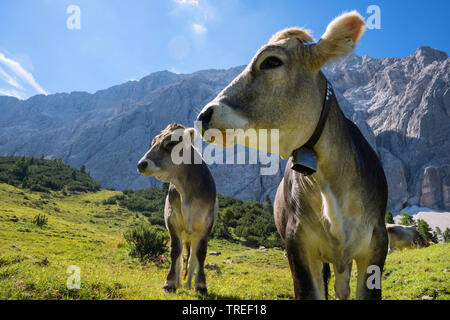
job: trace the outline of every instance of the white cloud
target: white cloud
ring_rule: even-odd
[[[8,84],[18,89],[23,90],[25,89],[19,84],[15,78],[10,75],[0,67],[0,77],[4,79]]]
[[[0,97],[1,95],[15,97],[19,99],[24,99],[24,97],[19,93],[16,90],[12,89],[4,89],[0,88]]]
[[[197,0],[174,0],[175,3],[182,5],[188,5],[197,6],[199,5],[199,1]]]
[[[169,71],[176,74],[180,74],[180,72],[173,67],[171,67]]]
[[[6,57],[3,53],[0,52],[0,63],[9,68],[10,72],[11,71],[25,82],[32,87],[38,92],[46,95],[47,93],[36,81],[31,73],[26,70],[21,64],[14,60]]]
[[[198,34],[203,34],[207,33],[208,30],[204,25],[200,24],[194,23],[192,26],[195,33]]]
[[[205,34],[208,30],[206,25],[210,21],[217,19],[217,15],[216,10],[209,2],[209,0],[202,0],[200,3],[200,0],[173,0],[174,3],[177,4],[176,9],[172,13],[180,19],[188,19],[188,24],[193,32],[196,34]]]

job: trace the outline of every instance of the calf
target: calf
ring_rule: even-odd
[[[388,233],[389,243],[389,254],[395,249],[409,248],[416,247],[425,247],[429,245],[423,238],[414,226],[406,226],[394,224],[387,224],[386,227]]]
[[[207,252],[208,239],[216,219],[218,205],[216,195],[216,187],[212,175],[196,149],[191,145],[196,131],[192,128],[185,129],[182,125],[174,123],[168,126],[157,136],[153,140],[150,148],[138,164],[139,173],[149,176],[153,176],[160,180],[170,183],[166,199],[164,212],[165,222],[170,235],[170,250],[171,262],[170,269],[163,287],[163,291],[174,291],[181,286],[182,258],[183,242],[186,247],[188,257],[185,278],[187,274],[186,288],[191,288],[191,281],[194,273],[197,269],[195,280],[195,289],[203,294],[207,292],[204,268],[204,263]],[[189,160],[178,164],[174,164],[173,157],[177,155]],[[178,141],[182,136],[182,142]]]

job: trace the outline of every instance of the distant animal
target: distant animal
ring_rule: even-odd
[[[427,247],[429,244],[425,240],[420,234],[414,226],[406,226],[395,224],[387,224],[386,227],[388,233],[389,243],[389,248],[388,252],[391,253],[394,249],[413,248]]]
[[[208,239],[217,216],[218,204],[216,196],[216,186],[210,171],[198,152],[192,145],[196,131],[192,128],[186,128],[180,124],[172,123],[153,139],[150,148],[138,163],[138,172],[147,176],[153,176],[165,182],[170,182],[165,204],[164,215],[165,223],[170,235],[170,248],[171,264],[163,287],[164,291],[172,292],[181,286],[181,274],[183,266],[182,250],[184,244],[187,251],[187,264],[184,279],[187,275],[186,287],[191,289],[191,283],[195,270],[195,289],[201,293],[207,293],[206,281],[204,269],[204,264],[207,253]],[[173,163],[171,154],[175,151],[190,160],[180,164]],[[184,138],[179,142],[180,136]]]
[[[365,28],[364,19],[354,10],[340,16],[330,23],[320,40],[316,43],[307,30],[299,28],[289,28],[276,33],[257,53],[249,65],[212,101],[205,106],[198,116],[203,133],[212,127],[226,133],[228,129],[278,129],[279,137],[277,148],[272,150],[270,146],[257,146],[261,151],[279,154],[283,158],[289,158],[283,178],[277,190],[274,206],[274,212],[276,227],[285,242],[294,285],[295,299],[326,299],[330,262],[334,266],[336,298],[347,299],[350,293],[349,283],[353,258],[356,262],[358,273],[356,299],[381,299],[381,287],[367,287],[367,279],[373,274],[367,270],[369,266],[377,266],[382,272],[388,248],[388,238],[384,220],[387,201],[387,184],[384,172],[377,155],[353,122],[346,118],[340,108],[333,90],[320,69],[326,62],[349,53],[360,39]],[[235,143],[226,138],[207,141],[219,144],[225,140],[228,147]]]

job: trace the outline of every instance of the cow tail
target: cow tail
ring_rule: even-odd
[[[186,265],[185,270],[184,279],[185,281],[188,271],[188,264],[190,257],[190,242],[186,242],[185,245],[187,253]]]
[[[325,294],[325,300],[328,300],[328,284],[330,276],[330,268],[329,263],[323,263],[323,268],[322,272],[323,274],[323,278]]]

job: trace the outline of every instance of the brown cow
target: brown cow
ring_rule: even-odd
[[[288,257],[294,284],[295,297],[299,299],[322,299],[327,297],[328,262],[333,264],[336,278],[335,285],[337,299],[348,299],[352,260],[356,260],[358,275],[356,299],[381,299],[381,287],[366,285],[372,277],[371,270],[382,272],[388,247],[388,239],[384,221],[387,199],[387,184],[383,169],[377,156],[354,123],[345,117],[327,80],[320,69],[326,62],[349,53],[362,36],[365,26],[363,19],[356,11],[342,15],[331,22],[321,40],[315,43],[306,29],[292,28],[278,32],[257,53],[245,70],[238,76],[211,102],[204,107],[198,118],[202,125],[202,131],[213,127],[225,133],[229,129],[279,129],[278,151],[257,145],[261,151],[277,152],[282,158],[290,158],[283,179],[278,187],[274,207],[275,220],[278,231],[286,243]]]
[[[394,249],[427,247],[429,245],[420,234],[414,226],[406,226],[394,224],[387,224],[386,227],[388,233],[389,243],[389,253],[391,253]]]

